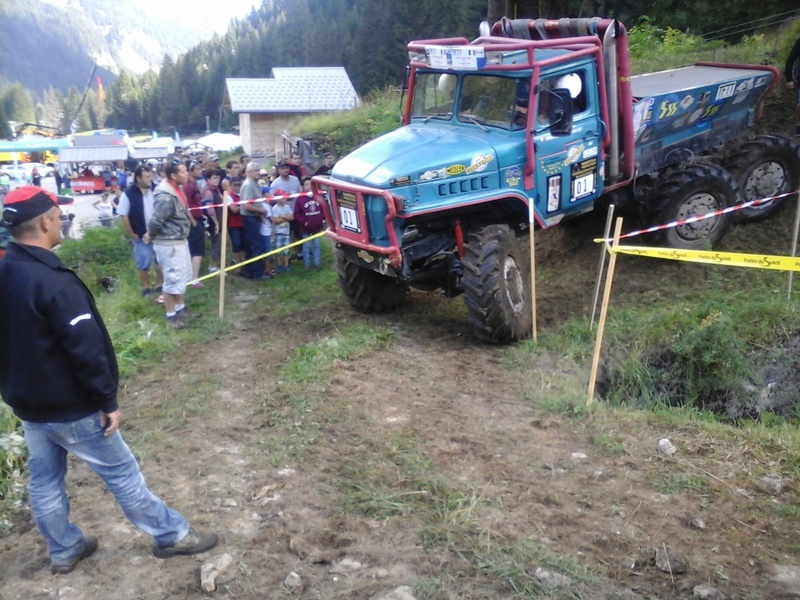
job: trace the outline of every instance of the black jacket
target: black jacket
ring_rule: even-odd
[[[76,420],[101,411],[108,413],[115,411],[119,377],[117,362],[110,337],[95,304],[92,294],[76,274],[65,266],[55,254],[43,249],[11,242],[0,264],[0,394],[20,419],[33,422],[64,422]]]

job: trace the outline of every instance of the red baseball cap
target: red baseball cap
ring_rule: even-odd
[[[22,186],[8,193],[5,198],[3,208],[3,221],[5,225],[12,227],[21,224],[46,212],[51,208],[58,205],[56,196],[48,191],[36,186]]]

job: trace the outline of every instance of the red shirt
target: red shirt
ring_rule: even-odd
[[[228,228],[243,228],[243,219],[241,215],[228,210]],[[239,195],[235,193],[228,189],[228,193],[231,197],[234,203],[238,203],[240,199]]]
[[[185,195],[185,200],[188,204],[187,205],[191,214],[196,220],[202,218],[202,210],[201,206],[202,198],[198,187],[195,181],[190,178],[183,186],[183,192]]]

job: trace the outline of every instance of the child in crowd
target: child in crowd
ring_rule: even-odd
[[[269,193],[265,193],[264,197],[268,201],[263,203],[266,212],[261,215],[261,222],[260,231],[264,244],[264,253],[268,253],[272,250],[271,239],[273,232],[273,219],[272,221],[273,209],[269,201],[271,197]],[[271,266],[272,261],[271,257],[266,257],[264,261],[265,273],[268,276],[273,276],[274,272]]]
[[[290,228],[290,223],[293,219],[293,210],[287,203],[285,195],[282,195],[277,198],[277,203],[272,209],[272,222],[275,226],[273,230],[275,248],[283,248],[289,244]],[[277,255],[278,272],[286,272],[290,270],[289,263],[289,249],[284,249]]]
[[[324,226],[324,215],[319,202],[311,196],[311,176],[306,176],[302,178],[303,191],[307,195],[302,195],[295,200],[294,213],[294,220],[303,240],[323,231]],[[305,242],[302,247],[302,255],[305,267],[309,269],[312,265],[311,258],[312,251],[314,267],[321,267],[321,251],[320,240],[318,237],[310,241]]]

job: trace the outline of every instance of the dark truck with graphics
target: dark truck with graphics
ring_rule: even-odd
[[[800,172],[799,148],[787,138],[775,135],[745,136],[759,116],[764,96],[776,85],[780,73],[770,66],[700,63],[683,68],[631,77],[626,28],[616,20],[597,19],[501,20],[490,29],[485,23],[478,39],[453,38],[410,42],[408,94],[401,127],[368,143],[338,161],[328,177],[313,178],[312,187],[325,210],[330,235],[335,242],[339,282],[349,303],[360,312],[383,312],[399,307],[411,287],[430,291],[440,289],[448,296],[464,295],[475,337],[492,342],[510,342],[529,335],[532,327],[529,246],[530,224],[545,229],[602,205],[636,206],[645,225],[680,221],[749,200],[776,196],[796,189]],[[721,239],[732,216],[724,214],[662,230],[663,243],[678,248],[709,248]],[[761,219],[777,209],[778,199],[737,211],[740,218]]]

